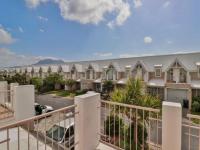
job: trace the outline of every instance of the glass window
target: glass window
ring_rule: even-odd
[[[48,131],[47,132],[47,136],[51,138],[52,138],[53,135],[53,139],[56,141],[61,141],[64,135],[64,130],[65,132],[64,128],[57,125],[55,125]]]
[[[161,77],[161,68],[156,68],[155,71],[155,76],[157,77]]]
[[[198,67],[198,74],[200,78],[200,67]]]

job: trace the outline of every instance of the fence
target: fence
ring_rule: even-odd
[[[183,119],[182,130],[182,150],[199,150],[200,148],[200,116],[198,115],[196,115],[188,114],[186,119],[184,121]]]
[[[68,107],[64,108],[45,114],[28,119],[9,125],[0,128],[0,150],[12,150],[19,149],[17,150],[25,149],[30,150],[63,149],[72,148],[77,143],[74,143],[74,117],[77,112],[73,111],[76,106],[77,105],[73,105]]]
[[[161,141],[161,131],[159,126],[161,126],[160,120],[159,117],[160,110],[132,105],[130,105],[119,103],[107,101],[101,101],[101,142],[108,144],[116,149],[124,149],[128,150],[135,149],[160,149]]]

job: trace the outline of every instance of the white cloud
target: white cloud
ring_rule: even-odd
[[[17,54],[10,50],[11,49],[4,48],[0,48],[0,67],[18,66],[28,65],[33,64],[39,61],[39,60],[48,59],[58,60],[58,58],[52,57],[36,56],[28,56]]]
[[[94,53],[95,56],[102,57],[108,57],[114,55],[110,52],[106,53]]]
[[[36,8],[38,6],[42,3],[44,3],[50,0],[25,0],[28,7],[32,8]]]
[[[34,63],[38,61],[38,60],[40,60],[35,57],[20,55],[16,54],[8,49],[4,48],[0,48],[0,67],[14,66],[21,65],[26,65]]]
[[[10,33],[3,28],[1,24],[0,29],[0,44],[10,44],[14,42],[15,40]]]
[[[18,29],[22,34],[24,32],[23,28],[19,26]]]
[[[38,15],[38,19],[42,21],[48,21],[48,18],[47,17],[39,16]]]
[[[166,8],[172,3],[170,1],[166,1],[163,5],[164,8]]]
[[[135,57],[137,57],[137,55],[131,54],[120,54],[119,57],[122,58]]]
[[[44,32],[46,31],[43,29],[39,29],[39,31],[43,33]]]
[[[173,44],[173,41],[168,40],[167,43],[168,44]]]
[[[135,0],[133,1],[134,3],[134,7],[137,8],[141,7],[143,5],[141,0]]]
[[[105,18],[106,14],[115,12],[116,16],[115,18],[109,21],[107,21],[107,24],[111,27],[115,26],[119,26],[123,24],[131,14],[130,10],[130,6],[128,2],[125,2],[125,0],[51,0],[52,1],[59,6],[60,11],[61,15],[65,20],[69,20],[76,21],[83,24],[89,24],[87,23],[93,24],[97,24],[102,21],[105,21]],[[34,8],[38,6],[42,3],[50,1],[50,0],[26,0],[26,2],[29,7]]]
[[[144,42],[145,44],[149,44],[153,42],[153,40],[150,36],[146,36],[145,38],[144,36]]]

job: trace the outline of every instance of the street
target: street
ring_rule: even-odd
[[[35,99],[35,103],[36,102],[42,105],[48,105],[53,107],[54,109],[55,110],[65,107],[69,106],[74,104],[74,100],[70,99],[65,97],[55,96],[51,94],[45,94],[41,95],[37,95]]]

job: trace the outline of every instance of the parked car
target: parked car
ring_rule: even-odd
[[[45,105],[41,105],[37,103],[34,104],[35,110],[35,114],[38,115],[39,115],[50,112],[54,110],[52,106]]]
[[[71,149],[71,150],[74,149],[74,122],[74,118],[70,118],[65,120],[64,120],[59,123],[56,124],[51,127],[46,133],[47,138],[50,140],[52,140],[58,144],[65,149],[67,147]]]

